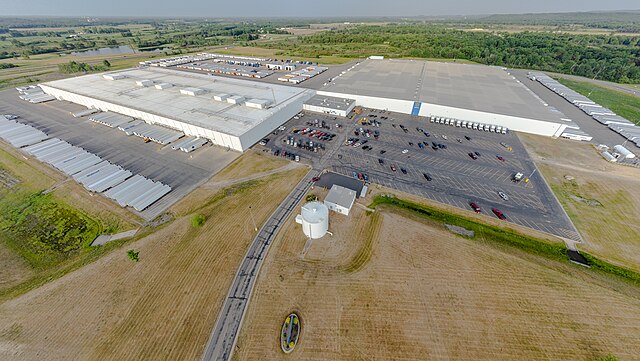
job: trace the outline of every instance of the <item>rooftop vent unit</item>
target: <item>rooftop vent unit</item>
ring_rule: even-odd
[[[214,95],[214,100],[223,102],[224,100],[225,102],[230,95],[228,94],[217,94],[219,95]]]
[[[151,80],[138,80],[137,82],[136,80],[136,85],[142,87],[148,87],[153,85],[155,83]]]
[[[104,79],[109,80],[118,80],[126,78],[126,76],[122,74],[104,74],[103,77]]]
[[[260,109],[264,109],[268,108],[271,104],[272,103],[270,100],[260,99],[250,99],[245,102],[246,106],[251,108]]]
[[[234,95],[236,96],[231,96],[226,99],[228,103],[232,104],[236,104],[236,105],[244,103],[245,97],[238,95]]]
[[[167,83],[160,83],[155,85],[155,88],[161,90],[167,89],[173,87],[173,84]]]
[[[185,88],[180,90],[180,93],[185,95],[194,96],[204,94],[206,91],[204,89],[196,88]]]

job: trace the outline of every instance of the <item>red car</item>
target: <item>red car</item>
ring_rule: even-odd
[[[478,204],[474,202],[470,202],[469,204],[473,210],[477,213],[480,213],[481,212],[481,208],[477,205]]]
[[[313,177],[311,180],[311,182],[316,182],[321,179],[320,178],[320,177]]]
[[[492,211],[499,219],[504,220],[506,219],[506,217],[501,211],[496,208],[492,208]]]
[[[395,165],[391,164],[393,165],[390,165],[391,170],[394,172],[396,172],[396,168]]]
[[[501,161],[504,162],[505,160],[502,156],[496,155],[496,158]]]

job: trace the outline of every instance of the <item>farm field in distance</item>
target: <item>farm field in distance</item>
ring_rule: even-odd
[[[321,360],[383,359],[415,359],[417,354],[423,359],[512,359],[517,357],[529,359],[594,359],[610,354],[625,359],[640,351],[640,341],[632,334],[640,332],[640,320],[627,311],[640,308],[637,288],[627,283],[599,276],[567,263],[560,263],[514,250],[498,248],[478,240],[463,238],[447,231],[443,226],[408,213],[382,206],[372,213],[355,206],[348,219],[340,215],[331,214],[330,229],[334,234],[308,243],[291,217],[269,253],[242,328],[233,360],[282,359],[288,358],[280,350],[277,336],[283,319],[292,311],[301,316],[302,334],[295,351],[299,358]]]

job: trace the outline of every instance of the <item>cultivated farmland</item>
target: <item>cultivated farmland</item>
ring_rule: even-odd
[[[625,283],[601,277],[577,266],[558,262],[454,235],[438,224],[386,207],[379,207],[375,214],[355,207],[349,219],[333,214],[329,225],[334,235],[308,243],[297,224],[291,219],[275,242],[264,267],[246,317],[234,356],[234,360],[285,360],[288,356],[279,349],[278,334],[283,317],[294,310],[301,316],[302,334],[294,354],[298,359],[317,360],[384,360],[477,359],[481,360],[546,359],[590,360],[611,353],[623,359],[635,357],[640,351],[640,319],[637,315],[640,305],[638,289]]]

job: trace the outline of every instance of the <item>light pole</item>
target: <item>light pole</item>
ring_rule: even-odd
[[[248,206],[249,211],[254,227],[254,231],[256,231],[257,233],[258,229],[255,221],[255,219],[251,210],[252,209],[250,205],[249,208]]]

